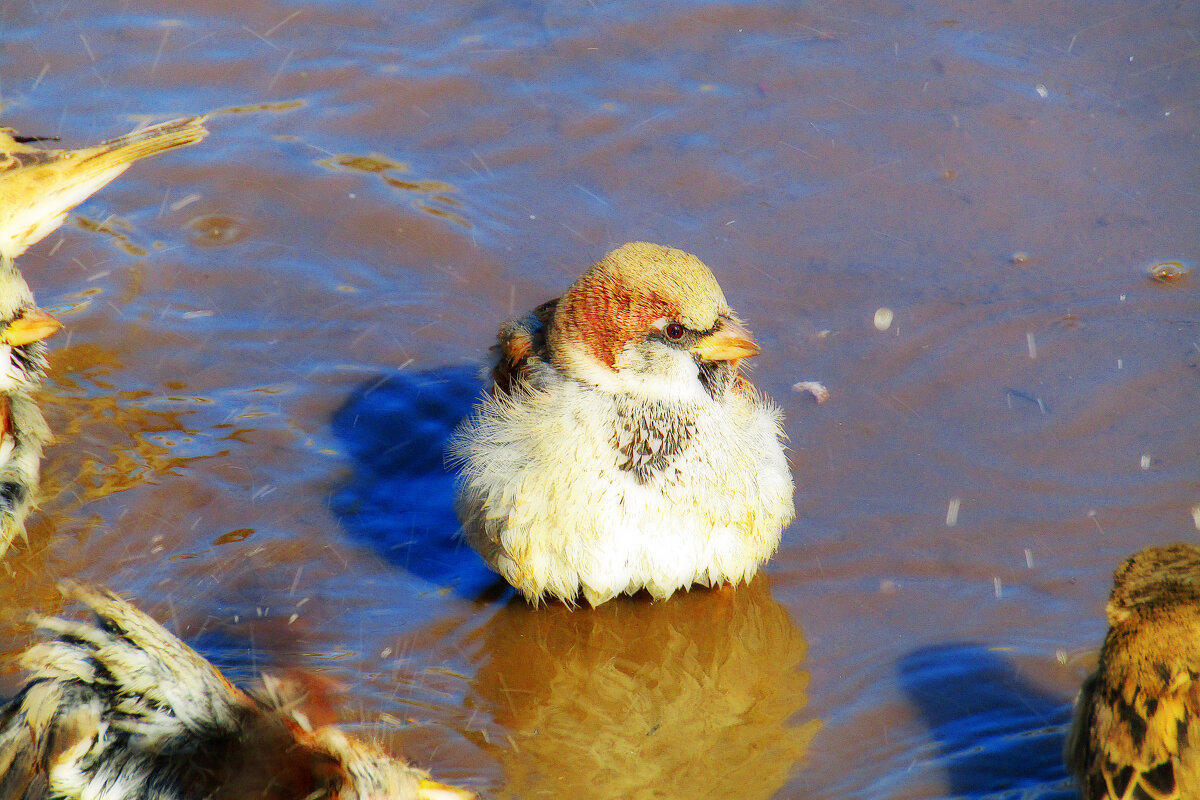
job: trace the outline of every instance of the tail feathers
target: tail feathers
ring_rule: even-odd
[[[29,684],[0,714],[0,800],[30,800],[48,797],[89,797],[87,786],[103,785],[120,777],[133,798],[147,782],[124,777],[123,771],[143,754],[153,758],[176,758],[186,766],[175,771],[185,775],[188,756],[211,740],[232,739],[238,734],[249,698],[227,682],[215,668],[146,615],[111,593],[68,586],[66,592],[89,607],[95,614],[95,621],[81,622],[47,617],[37,620],[40,629],[57,634],[55,639],[33,645],[22,657],[21,664],[31,672]],[[119,790],[96,797],[126,797]]]
[[[207,118],[202,115],[172,120],[138,130],[105,142],[87,150],[88,157],[102,159],[106,157],[115,164],[125,164],[169,150],[198,143],[208,135],[208,130],[203,126]]]
[[[102,731],[102,706],[98,699],[80,688],[48,682],[36,682],[27,686],[0,718],[0,800],[28,800],[46,797],[51,783],[62,783],[67,773],[78,772],[76,765],[94,746]]]
[[[32,679],[79,685],[90,689],[117,714],[118,726],[131,734],[168,739],[181,733],[210,732],[237,728],[238,708],[249,700],[208,662],[144,613],[111,593],[70,586],[69,592],[95,612],[95,623],[49,618],[39,620],[39,628],[56,633],[57,639],[32,646],[22,658],[22,665],[33,673]]]
[[[38,626],[57,635],[55,639],[32,646],[21,661],[33,674],[23,691],[0,714],[0,800],[180,800],[203,797],[226,800],[266,797],[306,800],[468,800],[474,793],[433,782],[426,773],[388,756],[373,744],[349,738],[333,725],[316,725],[303,708],[305,683],[265,678],[253,697],[234,687],[214,667],[147,616],[111,593],[69,586],[68,592],[95,612],[94,623],[42,618]]]
[[[135,161],[169,150],[197,143],[206,137],[205,116],[178,119],[151,126],[91,147],[73,151],[43,150],[19,142],[6,133],[0,137],[0,253],[14,259],[61,225],[69,211],[117,177]]]

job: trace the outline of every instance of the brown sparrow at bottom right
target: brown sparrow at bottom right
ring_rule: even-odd
[[[1086,680],[1079,696],[1065,754],[1068,767],[1076,777],[1084,800],[1184,800],[1200,798],[1200,558],[1200,548],[1186,543],[1148,548],[1132,555],[1116,570],[1107,612],[1109,627],[1096,672]]]

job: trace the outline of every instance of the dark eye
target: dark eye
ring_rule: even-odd
[[[676,340],[682,338],[685,332],[685,328],[680,323],[669,323],[666,327],[664,332],[669,339]]]

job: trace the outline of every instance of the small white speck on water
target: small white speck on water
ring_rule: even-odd
[[[1033,332],[1027,332],[1026,336],[1028,353],[1030,359],[1037,359],[1037,347]]]
[[[1002,597],[1002,582],[1000,576],[994,576],[993,580],[995,597],[1000,598]]]
[[[348,198],[352,199],[356,199],[357,195],[353,192],[349,192],[351,193],[348,193]]]
[[[293,579],[293,581],[289,590],[289,596],[294,596],[299,582],[304,569],[304,565],[300,565],[297,569]]]
[[[91,48],[88,40],[84,34],[80,32],[79,36],[89,57],[93,63],[96,61],[95,55]]]
[[[201,195],[197,193],[192,193],[170,204],[168,207],[171,211],[176,212],[201,199]]]
[[[30,86],[30,91],[36,90],[36,89],[49,70],[50,66],[49,62],[46,62],[31,87]]]
[[[1031,548],[1025,548],[1024,551],[1027,568],[1032,569],[1034,565],[1033,560],[1033,556]]]
[[[947,527],[954,527],[957,523],[961,503],[961,499],[956,496],[949,500],[945,523]]]
[[[874,327],[881,332],[887,330],[891,327],[894,317],[894,312],[889,308],[885,307],[881,307],[874,312],[873,323]]]
[[[1039,97],[1044,99],[1048,97],[1049,93],[1047,87],[1043,84],[1038,84],[1035,86],[1035,90]]]
[[[1199,532],[1200,530],[1200,505],[1195,505],[1190,509],[1193,520],[1194,525]]]
[[[791,387],[794,392],[800,393],[809,392],[818,404],[826,402],[830,396],[830,392],[823,384],[818,381],[801,381],[796,383]]]
[[[1119,295],[1119,301],[1123,303],[1126,299],[1126,294],[1122,293],[1124,294]]]
[[[1123,359],[1117,359],[1116,361],[1118,371],[1119,370],[1123,369]]]
[[[1090,509],[1087,513],[1087,517],[1093,521],[1097,528],[1101,533],[1105,532],[1103,527],[1099,522],[1097,517],[1097,513],[1095,509]]]
[[[1142,470],[1147,470],[1150,468],[1152,461],[1150,454],[1145,453],[1140,456],[1140,466]]]
[[[899,588],[899,584],[893,580],[889,579],[882,579],[879,584],[879,592],[882,594],[896,594]]]
[[[291,625],[298,620],[299,616],[297,613],[292,613],[289,617],[287,624]]]
[[[1055,653],[1056,659],[1060,665],[1066,665],[1068,661],[1068,653],[1064,650],[1058,649]]]
[[[393,651],[392,647],[387,647],[382,650],[380,654],[380,658],[387,658],[391,656]]]

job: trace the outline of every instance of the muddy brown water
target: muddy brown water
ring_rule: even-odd
[[[208,141],[134,167],[19,262],[42,303],[62,316],[43,402],[59,441],[46,452],[44,501],[0,580],[0,650],[13,655],[29,642],[28,612],[58,610],[57,579],[96,581],[138,601],[239,680],[268,668],[318,671],[338,683],[337,717],[440,775],[498,797],[1069,798],[1059,754],[1072,697],[1103,636],[1102,611],[1113,567],[1141,545],[1196,538],[1200,499],[1200,113],[1200,10],[1175,2],[1027,3],[247,3],[0,4],[2,123],[83,145],[168,115],[213,112]],[[676,245],[705,259],[764,346],[751,378],[785,408],[800,515],[763,577],[733,593],[697,591],[659,605],[627,599],[592,612],[529,608],[488,592],[485,569],[457,545],[440,445],[477,390],[474,370],[502,319],[555,295],[608,248],[638,238]],[[1157,261],[1180,261],[1192,274],[1165,284],[1147,276]],[[819,379],[832,393],[823,405],[790,387]],[[0,694],[21,679],[6,660]],[[886,331],[872,324],[879,307],[894,312]]]

